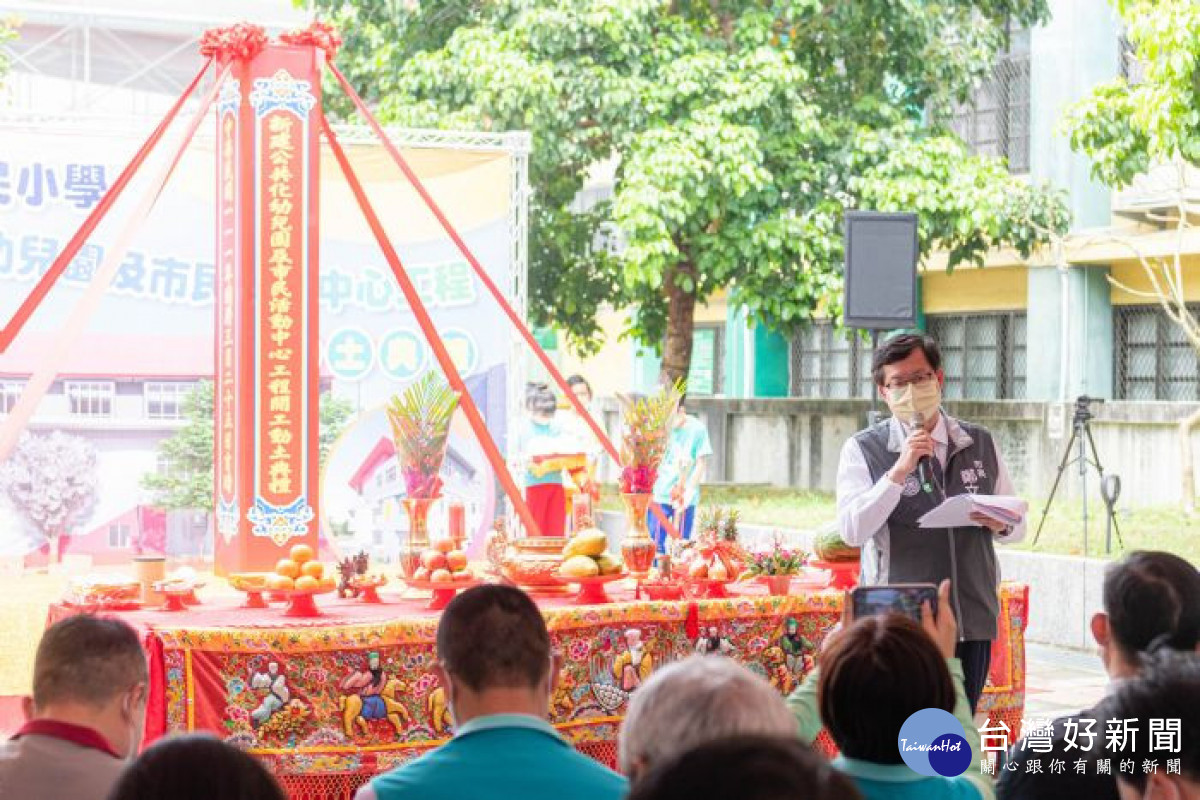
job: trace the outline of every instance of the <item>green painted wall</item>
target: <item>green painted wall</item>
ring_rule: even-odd
[[[1113,314],[1107,268],[1076,265],[1067,270],[1065,282],[1067,297],[1065,312],[1063,303],[1064,279],[1057,268],[1037,268],[1029,270],[1029,303],[1027,321],[1027,395],[1029,399],[1046,401],[1069,400],[1084,394],[1111,399],[1114,385],[1113,365],[1114,349]],[[1064,370],[1062,366],[1065,359],[1066,385],[1063,389]]]

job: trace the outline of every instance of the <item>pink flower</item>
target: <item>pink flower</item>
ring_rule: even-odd
[[[421,695],[432,689],[437,682],[437,678],[432,673],[426,673],[417,680],[414,687],[415,694]]]
[[[581,662],[587,660],[591,652],[591,648],[590,643],[585,640],[580,639],[572,642],[568,651],[571,660]]]
[[[249,712],[244,708],[239,706],[231,705],[226,707],[225,714],[227,718],[236,722],[248,723],[250,718]]]

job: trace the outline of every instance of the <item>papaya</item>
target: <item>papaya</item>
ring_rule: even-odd
[[[845,543],[837,531],[833,530],[818,535],[814,541],[814,550],[820,560],[828,562],[845,562],[858,560],[860,556],[860,550]]]
[[[594,559],[598,566],[601,575],[607,575],[620,573],[623,567],[622,562],[611,554],[606,552],[594,557]]]
[[[574,555],[566,559],[560,567],[560,574],[566,577],[593,577],[600,574],[600,568],[598,563],[593,558],[583,555]]]
[[[575,556],[587,556],[594,557],[603,554],[607,546],[608,542],[606,534],[598,529],[592,528],[580,531],[568,541],[563,551],[564,556],[568,558]]]

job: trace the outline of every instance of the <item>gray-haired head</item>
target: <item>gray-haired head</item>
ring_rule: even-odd
[[[619,736],[619,759],[622,772],[634,778],[650,766],[707,742],[725,737],[745,735],[797,736],[799,726],[781,696],[767,681],[729,658],[708,656],[693,656],[658,670],[633,695]]]

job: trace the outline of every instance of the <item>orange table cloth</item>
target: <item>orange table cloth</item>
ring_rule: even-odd
[[[436,613],[423,609],[424,601],[383,593],[385,604],[367,605],[329,595],[316,598],[325,615],[314,619],[285,618],[280,607],[254,611],[216,601],[177,613],[138,611],[118,614],[142,630],[151,665],[151,698],[146,728],[149,741],[166,733],[204,730],[228,739],[265,760],[293,797],[348,797],[369,778],[438,745],[448,737],[450,722],[444,694],[430,670],[435,654]],[[789,692],[812,666],[814,654],[830,627],[841,618],[842,593],[828,590],[775,597],[756,591],[727,599],[663,602],[634,600],[631,588],[610,588],[611,605],[573,606],[565,598],[540,598],[555,649],[563,655],[564,670],[552,703],[552,721],[579,750],[615,766],[617,733],[630,693],[656,668],[696,652],[699,637],[716,637],[722,651],[768,679],[782,694]],[[991,676],[979,706],[992,720],[1004,720],[1018,736],[1024,704],[1024,632],[1029,592],[1025,585],[1005,584],[1001,592],[1000,636],[994,644]],[[353,687],[366,679],[379,682],[378,700]],[[74,612],[64,606],[51,607],[50,622]],[[380,676],[369,673],[370,654],[379,655]]]

